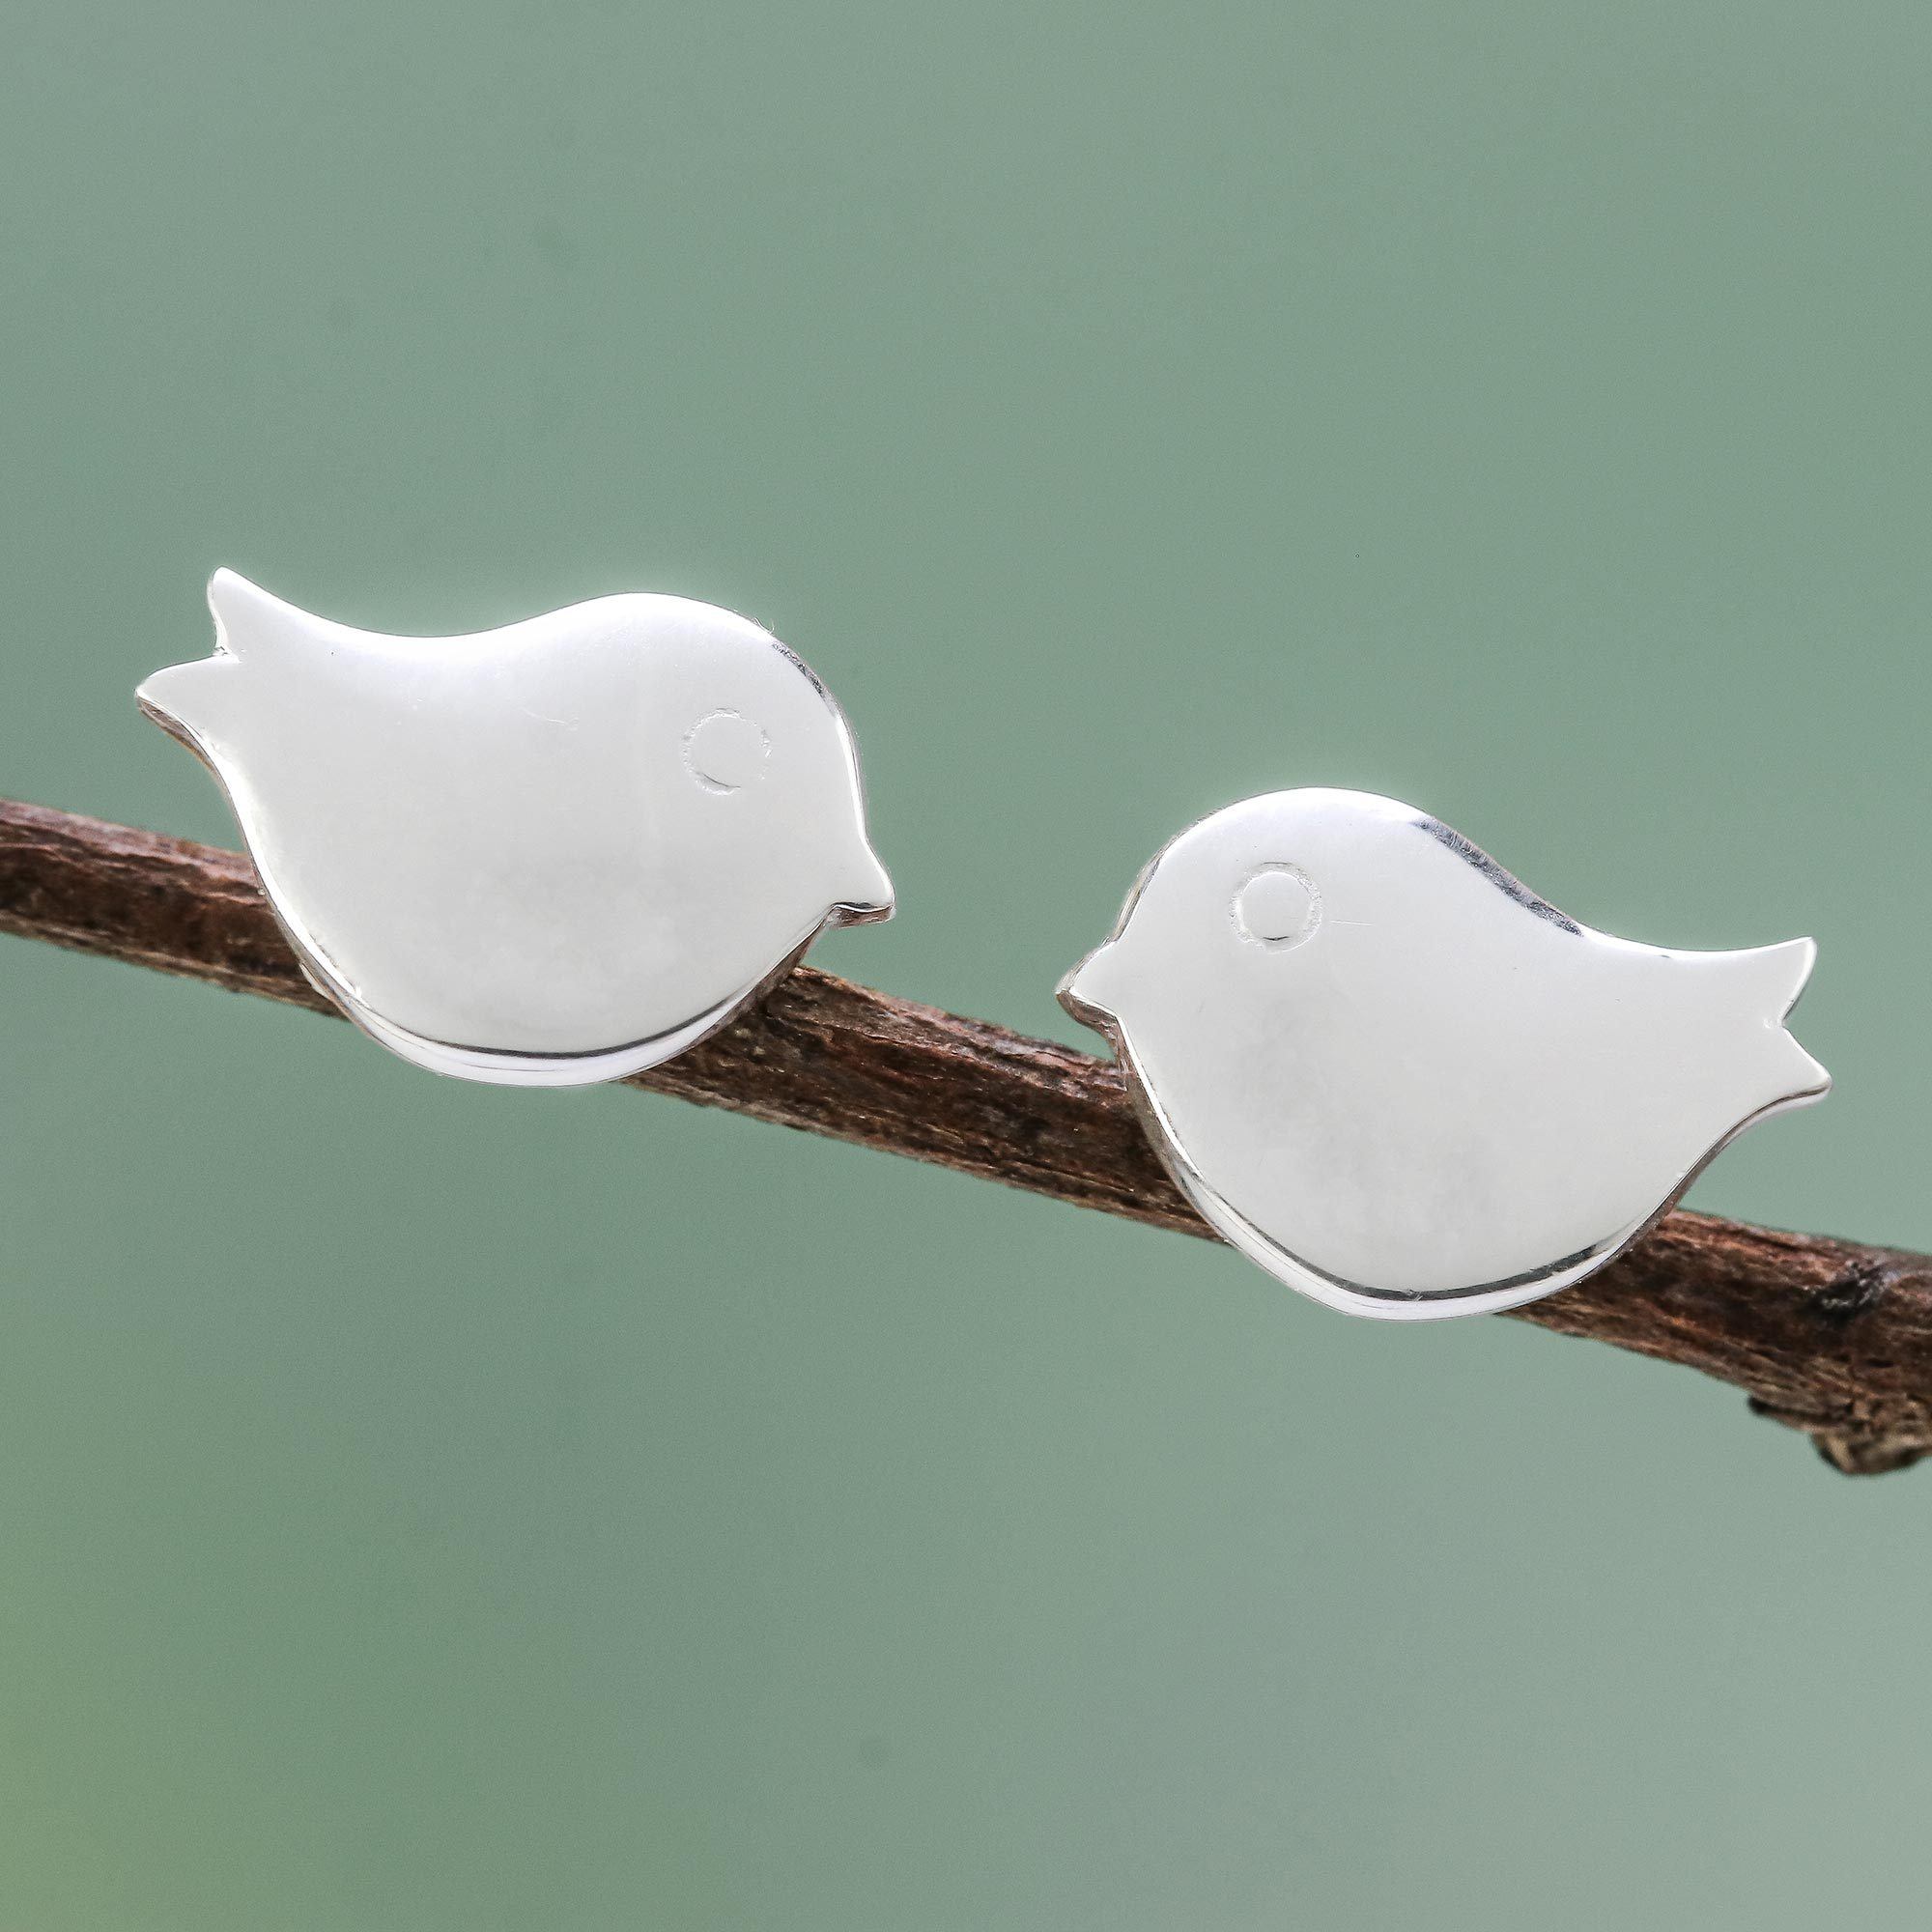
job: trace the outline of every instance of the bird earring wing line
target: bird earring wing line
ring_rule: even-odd
[[[712,606],[664,595],[611,596],[485,633],[440,638],[387,637],[311,616],[225,570],[210,583],[215,654],[155,673],[137,693],[142,709],[211,766],[232,805],[271,905],[317,987],[384,1046],[429,1069],[502,1085],[578,1085],[620,1077],[664,1062],[727,1023],[790,970],[825,927],[889,918],[893,887],[868,839],[857,750],[840,707],[802,661],[761,626]]]
[[[1149,1137],[1183,1192],[1227,1241],[1292,1287],[1329,1306],[1377,1319],[1433,1319],[1509,1308],[1552,1293],[1601,1268],[1655,1224],[1721,1148],[1754,1122],[1824,1096],[1830,1077],[1783,1027],[1816,956],[1808,939],[1740,952],[1665,952],[1598,933],[1548,905],[1471,843],[1413,808],[1366,794],[1310,789],[1252,799],[1214,814],[1171,840],[1138,880],[1112,936],[1062,981],[1062,1005],[1113,1042]]]

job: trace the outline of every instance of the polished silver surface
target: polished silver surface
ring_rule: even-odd
[[[1601,1267],[1655,1222],[1721,1146],[1757,1119],[1823,1097],[1830,1077],[1782,1027],[1815,958],[1809,939],[1740,952],[1668,952],[1615,939],[1569,920],[1438,820],[1386,798],[1336,790],[1297,790],[1252,799],[1210,815],[1171,841],[1141,875],[1112,937],[1062,982],[1062,1004],[1113,1040],[1151,1137],[1182,1190],[1224,1238],[1294,1289],[1345,1312],[1388,1319],[1429,1319],[1509,1308],[1552,1293]]]
[[[664,1061],[724,1025],[794,963],[824,927],[890,917],[893,888],[867,837],[857,755],[840,708],[804,664],[759,625],[711,606],[664,595],[611,596],[473,637],[386,638],[310,616],[225,570],[210,583],[215,655],[157,672],[139,688],[142,707],[212,766],[229,796],[270,900],[314,982],[382,1044],[433,1070],[502,1084],[572,1085],[617,1078]]]

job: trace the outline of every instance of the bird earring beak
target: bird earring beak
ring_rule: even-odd
[[[1101,1030],[1116,1015],[1112,1002],[1118,941],[1109,941],[1092,952],[1063,978],[1055,992],[1059,1003],[1077,1022]]]
[[[867,845],[864,850],[847,890],[835,902],[835,923],[842,926],[883,923],[892,918],[895,908],[895,895],[891,879],[878,858]]]

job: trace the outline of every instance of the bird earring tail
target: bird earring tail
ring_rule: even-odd
[[[1592,931],[1541,899],[1462,836],[1415,809],[1365,793],[1302,789],[1252,799],[1210,815],[1171,841],[1142,873],[1112,937],[1062,982],[1061,1003],[1113,1041],[1148,1133],[1180,1188],[1219,1235],[1291,1287],[1342,1311],[1388,1319],[1430,1319],[1510,1308],[1553,1293],[1603,1267],[1665,1212],[1708,1160],[1750,1123],[1824,1096],[1830,1077],[1783,1028],[1816,956],[1809,939],[1732,953],[1662,951]]]
[[[732,1020],[788,970],[824,928],[889,918],[894,890],[867,838],[857,752],[840,707],[799,659],[761,626],[708,605],[663,595],[611,596],[479,635],[431,639],[378,636],[309,615],[224,570],[209,585],[217,647],[211,658],[158,671],[139,688],[141,707],[211,766],[230,799],[270,901],[314,984],[384,1046],[432,1070],[499,1084],[567,1086],[620,1078],[669,1059]]]

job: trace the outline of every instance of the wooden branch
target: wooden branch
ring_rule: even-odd
[[[877,993],[802,966],[750,1014],[706,1043],[628,1084],[916,1158],[1172,1230],[1212,1238],[1165,1175],[1139,1128],[1113,1065],[1065,1047]],[[1809,1434],[1825,1458],[1847,1474],[1897,1470],[1932,1452],[1932,1257],[1768,1230],[1679,1210],[1610,1268],[1512,1317],[1693,1368],[1746,1390],[1755,1410]],[[0,929],[330,1014],[336,1009],[307,983],[242,855],[37,807],[0,801]]]

